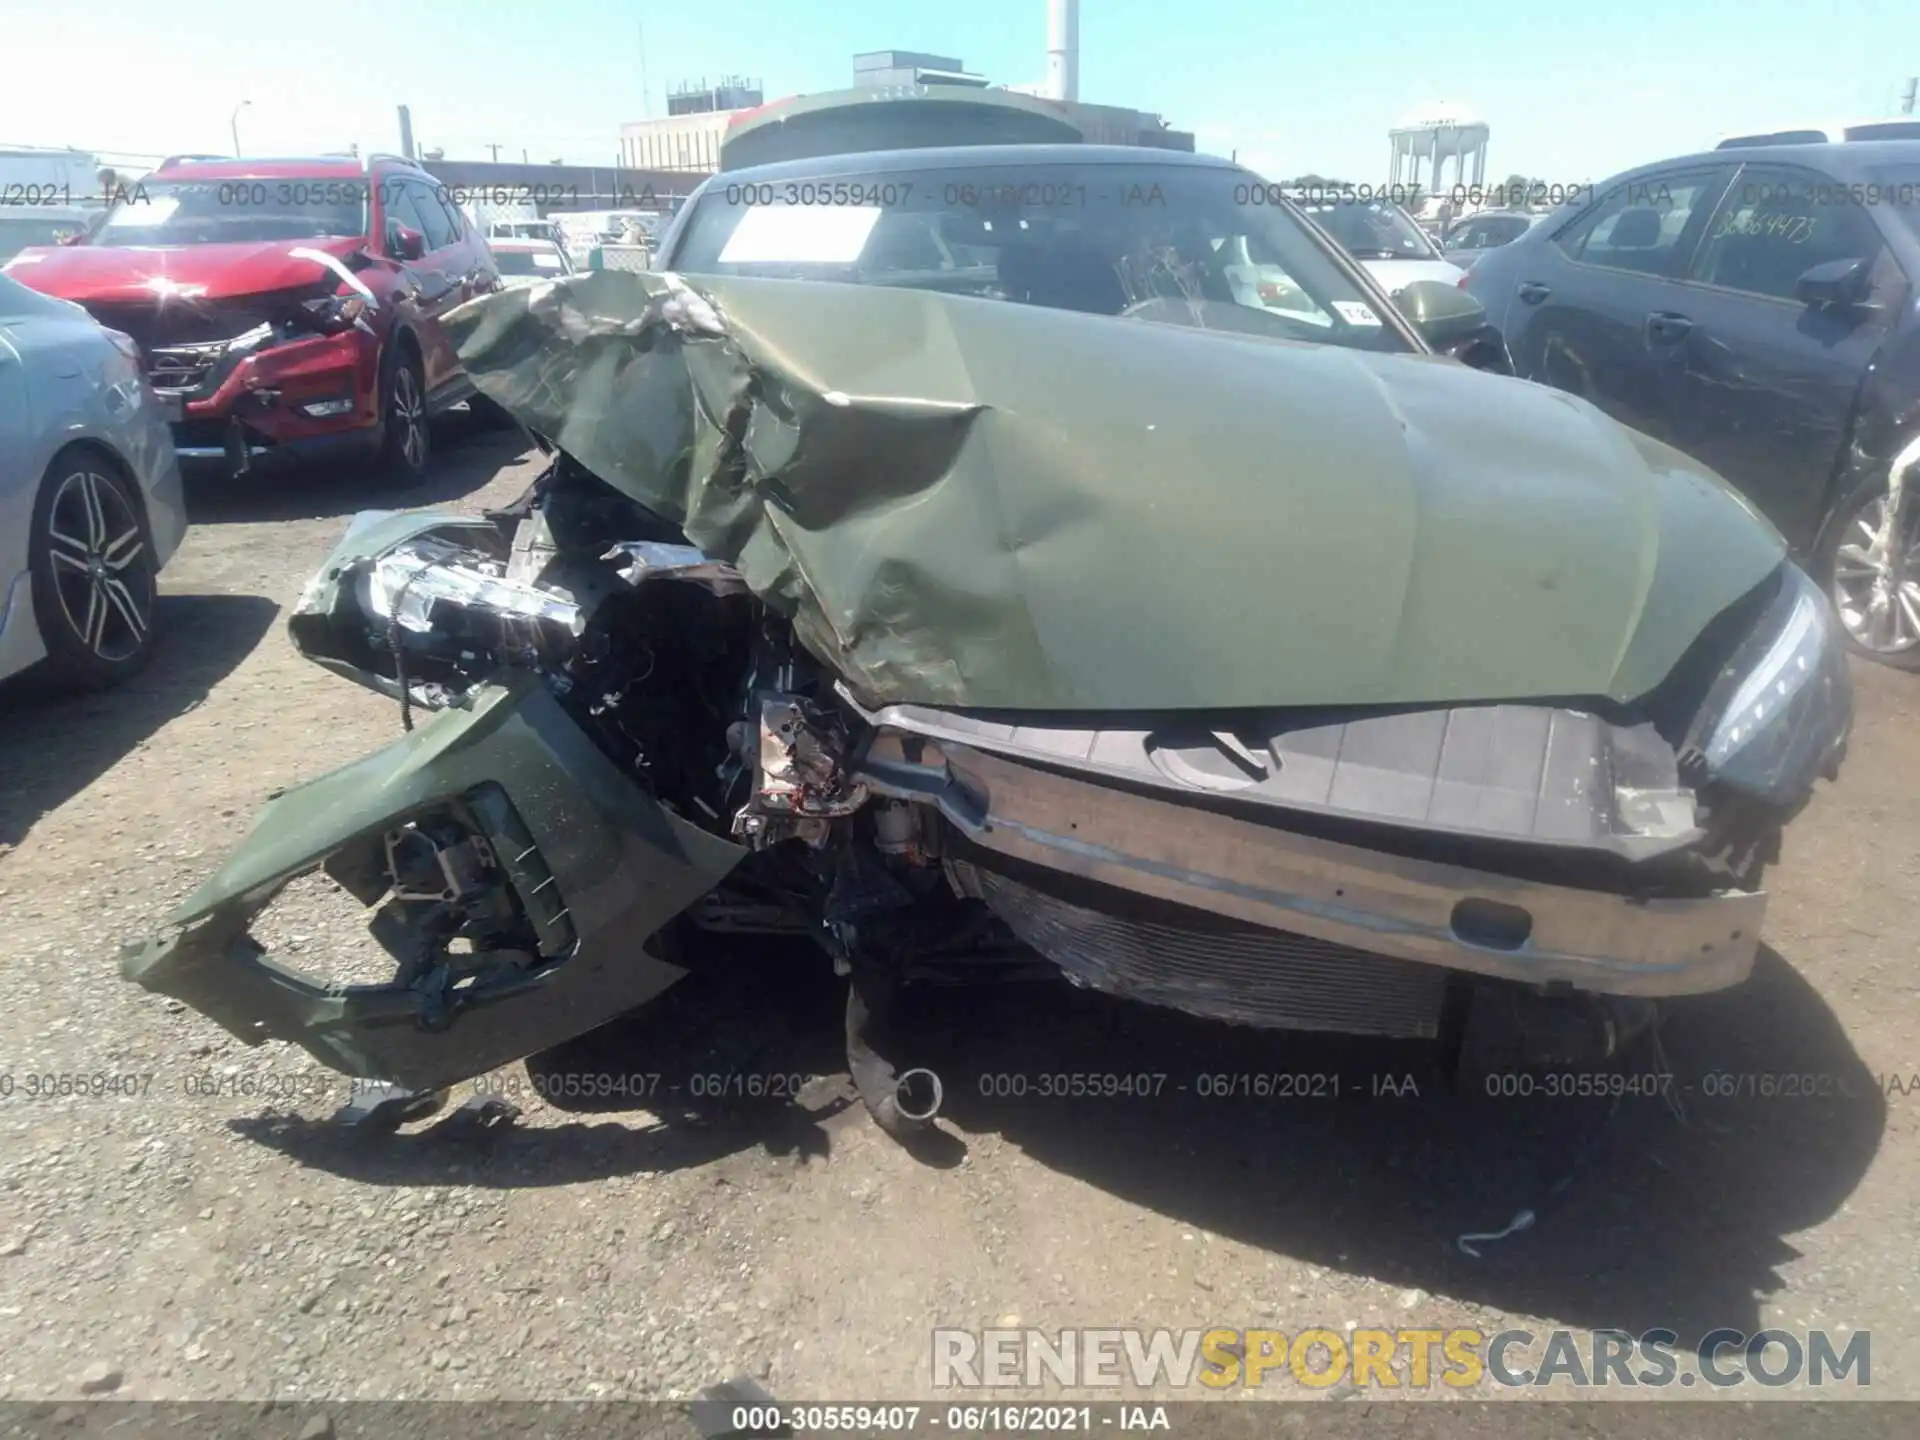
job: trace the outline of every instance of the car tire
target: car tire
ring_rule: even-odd
[[[158,565],[141,495],[116,462],[89,448],[75,448],[59,454],[42,479],[30,521],[29,564],[35,616],[47,654],[38,676],[55,690],[89,691],[107,688],[137,674],[147,663],[153,651]]]
[[[388,345],[381,367],[381,437],[376,464],[384,481],[402,487],[417,485],[425,479],[431,455],[431,434],[426,405],[423,367],[409,346],[398,342]]]
[[[1889,667],[1910,672],[1920,671],[1920,495],[1906,499],[1907,533],[1903,539],[1885,535],[1889,494],[1884,483],[1864,488],[1843,502],[1823,531],[1813,566],[1838,614],[1848,650],[1864,658]]]

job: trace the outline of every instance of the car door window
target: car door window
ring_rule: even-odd
[[[1445,248],[1451,250],[1486,248],[1490,242],[1488,222],[1483,221],[1470,221],[1456,229],[1450,237]]]
[[[1689,277],[1703,283],[1782,300],[1794,300],[1799,277],[1811,267],[1835,261],[1858,260],[1872,265],[1885,245],[1863,203],[1856,203],[1847,186],[1798,167],[1752,166],[1742,170],[1706,231]]]
[[[412,199],[414,211],[419,214],[428,252],[444,249],[456,243],[458,233],[444,206],[432,189],[415,181],[405,181],[402,186]]]
[[[1685,253],[1683,242],[1699,225],[1731,170],[1727,167],[1712,168],[1640,178],[1614,187],[1555,237],[1553,243],[1569,258],[1582,264],[1657,276],[1675,277]]]
[[[450,193],[443,187],[437,187],[433,193],[436,204],[450,227],[450,238],[448,243],[458,243],[465,239],[468,232],[468,228],[460,211],[453,201]]]
[[[381,188],[384,212],[384,246],[389,255],[396,256],[400,254],[398,231],[403,228],[415,230],[426,236],[428,232],[424,219],[419,213],[412,186],[405,182],[389,180]],[[426,244],[431,248],[431,239]]]

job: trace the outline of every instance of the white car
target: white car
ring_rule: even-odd
[[[1366,268],[1392,298],[1415,280],[1434,280],[1455,286],[1466,272],[1446,259],[1431,237],[1418,227],[1401,206],[1382,199],[1360,200],[1330,199],[1305,206],[1306,213]]]
[[[557,223],[548,220],[524,219],[491,220],[486,229],[486,235],[490,243],[496,240],[527,239],[540,239],[551,240],[558,244],[563,242],[564,235]]]
[[[506,286],[528,286],[545,279],[554,279],[575,273],[576,267],[565,251],[550,240],[527,238],[490,239],[488,243],[497,264],[501,280]]]
[[[62,688],[93,689],[117,682],[141,668],[152,650],[158,574],[183,539],[186,523],[179,470],[167,417],[140,369],[138,347],[129,336],[102,327],[77,305],[38,293],[0,273],[0,680],[40,663],[49,681]]]

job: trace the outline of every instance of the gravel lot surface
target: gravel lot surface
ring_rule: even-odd
[[[528,1093],[519,1067],[495,1077],[523,1106],[518,1122],[487,1129],[458,1114],[372,1137],[329,1123],[346,1085],[287,1046],[248,1049],[202,1018],[118,978],[120,942],[148,931],[241,840],[263,796],[397,737],[398,707],[297,659],[284,635],[283,613],[355,509],[433,504],[469,511],[513,497],[537,468],[511,438],[450,433],[429,485],[396,500],[347,475],[299,473],[193,486],[194,530],[164,579],[164,645],[148,673],[119,693],[74,702],[0,693],[0,903],[9,923],[0,1104],[0,1399],[271,1400],[669,1397],[745,1373],[791,1399],[931,1396],[930,1325],[1331,1327],[1670,1327],[1689,1339],[1717,1326],[1871,1330],[1874,1394],[1920,1399],[1920,1164],[1915,901],[1920,898],[1920,678],[1859,667],[1859,730],[1846,771],[1790,832],[1757,973],[1737,991],[1671,1006],[1661,1036],[1682,1104],[1443,1098],[1418,1048],[1256,1037],[1053,988],[941,993],[920,1007],[925,1058],[948,1083],[942,1135],[912,1153],[884,1137],[850,1098],[837,1045],[838,992],[811,956],[744,950],[725,980],[686,984],[633,1023],[611,1065],[654,1076],[652,1101],[564,1111]],[[369,950],[352,903],[317,883],[290,891],[262,931],[303,967],[359,974]],[[992,1097],[993,1076],[1163,1073],[1159,1098]],[[1339,1073],[1339,1100],[1198,1099],[1201,1073]],[[695,1096],[698,1075],[798,1075],[798,1102]],[[1815,1076],[1814,1096],[1721,1098],[1721,1076]],[[132,1093],[47,1095],[48,1076],[125,1076]],[[1470,1258],[1455,1238],[1500,1229],[1525,1207],[1538,1222]]]

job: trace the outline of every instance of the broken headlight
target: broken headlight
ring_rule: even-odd
[[[1803,799],[1817,776],[1836,767],[1852,724],[1852,690],[1835,618],[1827,597],[1804,572],[1788,561],[1777,594],[1713,685],[1696,732],[1706,736],[1696,744],[1713,779],[1776,805],[1795,806]]]
[[[364,298],[356,294],[326,296],[304,301],[301,307],[313,328],[324,334],[336,334],[356,328],[372,333],[365,320],[368,308]]]

